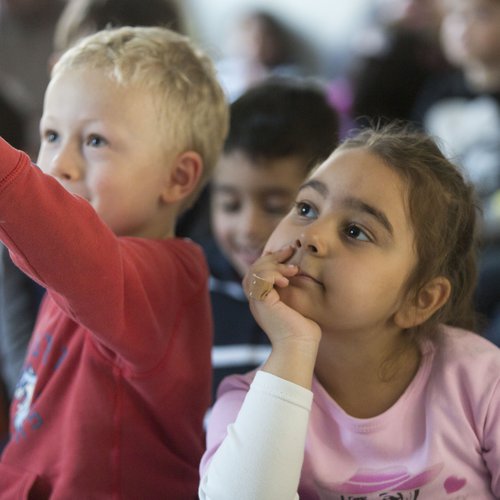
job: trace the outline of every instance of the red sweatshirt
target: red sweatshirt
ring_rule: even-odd
[[[31,164],[27,156],[12,148],[0,139],[0,239],[8,246],[16,263],[29,275],[49,289],[42,305],[11,411],[12,435],[0,462],[0,498],[92,499],[196,499],[198,482],[198,465],[204,446],[202,422],[210,397],[211,369],[210,361],[211,325],[206,265],[201,250],[191,242],[178,239],[156,240],[115,237],[86,201],[65,191],[56,181]]]

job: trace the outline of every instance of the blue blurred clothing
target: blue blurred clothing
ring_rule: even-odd
[[[251,314],[247,300],[242,288],[240,277],[222,254],[213,240],[209,240],[203,245],[210,269],[210,279],[209,283],[214,324],[214,344],[212,350],[213,382],[212,398],[214,402],[218,386],[224,377],[233,374],[243,374],[261,365],[267,358],[271,350],[268,338],[258,325]]]
[[[46,290],[31,279],[14,265],[6,248],[1,244],[0,249],[0,367],[2,379],[9,399],[12,398],[24,361],[26,352],[32,333],[41,300]]]

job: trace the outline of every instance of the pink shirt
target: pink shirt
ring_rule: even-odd
[[[500,349],[474,333],[443,326],[442,342],[426,344],[419,370],[406,391],[390,409],[373,418],[359,419],[347,415],[315,379],[311,391],[264,372],[228,377],[223,383],[208,426],[207,449],[201,463],[200,497],[204,499],[249,498],[291,500],[300,495],[300,499],[372,500],[394,498],[407,500],[426,499],[500,499]]]

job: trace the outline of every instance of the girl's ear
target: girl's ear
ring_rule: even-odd
[[[451,284],[447,278],[441,276],[433,279],[426,284],[419,292],[415,299],[406,301],[396,313],[394,319],[397,326],[402,329],[406,329],[417,326],[425,322],[429,318],[438,310],[445,305],[449,298],[451,291]]]
[[[165,184],[161,192],[161,200],[167,204],[172,204],[181,201],[190,195],[198,185],[203,169],[203,162],[200,155],[193,151],[187,151],[177,156],[170,167]]]

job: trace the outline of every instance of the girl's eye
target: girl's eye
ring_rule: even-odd
[[[87,138],[86,145],[96,148],[101,147],[107,144],[107,142],[103,137],[93,134]]]
[[[316,210],[309,204],[305,202],[296,202],[295,207],[296,205],[296,210],[299,216],[307,218],[316,218],[317,216]]]
[[[345,234],[350,238],[359,241],[366,241],[370,243],[371,239],[358,225],[354,224],[349,224],[345,229]]]

